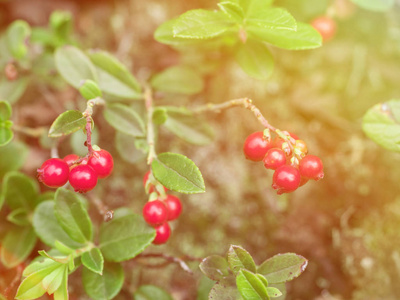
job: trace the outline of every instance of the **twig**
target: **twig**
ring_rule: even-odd
[[[190,261],[197,261],[201,262],[202,260],[201,258],[197,258],[189,256],[184,256],[180,258],[178,257],[169,256],[164,254],[158,253],[150,253],[148,254],[141,254],[136,257],[136,259],[145,258],[158,258],[166,260],[164,261],[166,262],[156,264],[142,263],[140,263],[146,266],[146,267],[153,268],[162,268],[172,263],[175,263],[179,265],[182,269],[190,274],[193,274],[192,270],[189,267],[186,263],[185,260]]]
[[[144,96],[145,94],[145,105],[147,113],[147,142],[149,147],[149,151],[147,159],[147,164],[149,165],[152,163],[153,159],[157,157],[155,149],[155,142],[154,129],[152,119],[154,109],[153,108],[153,98],[151,88],[147,87],[146,86]]]
[[[37,138],[41,136],[46,129],[46,127],[41,127],[33,128],[22,126],[15,124],[12,125],[12,130],[16,132],[24,134],[31,137]]]

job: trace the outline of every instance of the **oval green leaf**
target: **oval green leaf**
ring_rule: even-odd
[[[209,278],[215,281],[218,281],[230,275],[228,262],[227,261],[224,257],[217,255],[212,255],[202,260],[204,261],[200,263],[199,267],[203,273],[205,275]]]
[[[0,147],[4,146],[8,144],[12,141],[14,135],[12,130],[8,128],[3,127],[4,125],[4,123],[0,123]]]
[[[200,193],[205,192],[205,184],[201,173],[195,163],[185,156],[180,154],[166,152],[159,154],[157,158],[154,159],[151,165],[153,174],[158,181],[168,189],[187,194]]]
[[[101,276],[103,272],[104,260],[103,256],[101,252],[98,248],[94,248],[89,251],[84,253],[83,254],[81,258],[82,264],[87,268],[93,272],[97,273]]]
[[[262,280],[259,279],[257,275],[249,271],[243,269],[238,272],[236,279],[237,288],[242,296],[245,300],[269,300],[270,298],[267,291],[267,288]]]
[[[239,246],[231,245],[229,250],[228,253],[228,262],[230,267],[234,274],[237,274],[241,269],[245,269],[252,272],[256,273],[256,266],[254,261],[252,257],[246,250]]]
[[[17,79],[13,81],[9,81],[4,77],[0,79],[0,99],[5,99],[10,103],[14,103],[21,98],[21,97],[24,93],[27,87],[30,80],[30,78],[21,76]]]
[[[283,294],[278,288],[272,287],[267,287],[267,292],[269,296],[269,297],[274,298],[276,298],[282,296]]]
[[[143,136],[145,131],[144,124],[142,120],[133,108],[127,106],[122,104],[109,104],[103,112],[104,117],[111,126],[117,130],[129,135],[134,136]]]
[[[368,10],[380,12],[384,12],[387,11],[393,7],[395,3],[395,0],[351,0],[352,2],[361,7]]]
[[[244,12],[242,7],[238,4],[233,2],[228,1],[224,1],[217,4],[221,10],[223,12],[233,19],[236,22],[240,23],[243,21],[244,17]]]
[[[75,110],[68,110],[58,116],[51,126],[49,130],[49,137],[54,137],[52,138],[64,136],[85,128],[87,122],[85,117],[84,117],[82,112]]]
[[[173,299],[169,293],[162,289],[156,286],[152,285],[141,285],[134,294],[134,300],[173,300]]]
[[[14,58],[18,60],[22,59],[27,56],[28,50],[27,44],[27,40],[31,33],[31,29],[29,25],[26,21],[21,20],[17,20],[12,23],[7,29],[6,35],[8,48]]]
[[[287,11],[285,9],[273,7],[257,7],[260,8],[256,11],[254,6],[248,15],[246,19],[246,24],[249,26],[254,26],[267,29],[274,30],[286,30],[297,31],[297,23],[293,16]]]
[[[87,100],[90,100],[98,97],[102,97],[102,93],[97,83],[91,80],[87,79],[86,81],[85,79],[79,88],[79,91],[83,97]]]
[[[19,208],[12,211],[12,212],[7,215],[7,221],[9,221],[9,222],[19,226],[29,226],[30,224],[28,212],[26,209],[27,208]]]
[[[0,122],[3,122],[10,119],[11,117],[12,109],[10,103],[7,101],[0,101]]]
[[[235,283],[235,278],[233,277],[226,280],[223,280],[216,283],[212,288],[209,294],[208,299],[213,300],[211,299],[226,300],[235,300],[242,299],[238,290]]]
[[[23,143],[17,141],[13,141],[5,146],[0,148],[0,178],[2,178],[7,172],[12,171],[18,170],[24,163],[28,154],[28,150],[27,146]],[[2,204],[1,196],[0,198],[0,209]]]
[[[173,29],[177,21],[177,17],[176,19],[172,19],[165,22],[158,27],[155,32],[154,35],[155,40],[161,43],[174,46],[187,45],[191,45],[201,43],[201,40],[182,38],[176,37],[174,34]]]

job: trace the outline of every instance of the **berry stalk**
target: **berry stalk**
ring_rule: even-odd
[[[144,96],[145,94],[145,105],[147,113],[147,143],[149,147],[149,151],[147,159],[147,164],[149,165],[152,163],[153,159],[157,157],[155,149],[155,139],[154,128],[152,120],[153,112],[154,111],[153,104],[153,98],[152,91],[150,87],[146,86]]]

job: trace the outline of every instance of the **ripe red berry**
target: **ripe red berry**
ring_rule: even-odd
[[[323,166],[321,159],[319,157],[312,155],[307,155],[300,161],[299,168],[301,175],[306,178],[310,179],[319,180],[323,178],[324,177]]]
[[[153,226],[157,226],[162,224],[166,222],[168,217],[168,211],[166,206],[163,201],[159,200],[155,200],[153,201],[147,202],[143,208],[143,216],[146,222]]]
[[[321,16],[313,20],[311,24],[320,34],[322,37],[324,41],[326,41],[330,39],[335,35],[336,31],[336,24],[334,20],[329,17],[325,16]]]
[[[246,158],[253,161],[260,161],[262,160],[269,149],[272,148],[272,143],[266,139],[264,139],[263,132],[254,132],[247,137],[244,144],[243,150]]]
[[[148,172],[147,171],[143,178],[143,185],[146,189],[147,182],[149,181],[149,177],[151,173],[150,169]],[[155,186],[153,184],[149,184],[148,191],[149,195],[150,194],[155,191]],[[165,187],[163,187],[165,191],[169,190]]]
[[[107,151],[102,149],[103,150],[95,151],[93,154],[89,159],[87,164],[93,168],[96,172],[99,178],[104,178],[110,175],[113,169],[114,164],[113,161],[112,155]]]
[[[177,219],[181,213],[182,209],[182,205],[180,200],[179,198],[172,195],[167,195],[167,197],[164,201],[165,204],[167,208],[168,214],[168,219],[166,220],[171,221]]]
[[[286,164],[286,156],[283,150],[277,148],[273,148],[269,150],[268,151],[263,160],[263,161],[265,168],[274,170],[281,166]]]
[[[76,192],[83,193],[87,192],[91,190],[96,186],[98,177],[97,173],[93,170],[93,168],[86,164],[81,164],[71,169],[69,178],[69,182]]]
[[[277,190],[278,195],[279,194],[291,192],[295,190],[299,187],[301,179],[300,171],[296,168],[292,166],[288,165],[283,165],[276,169],[273,176],[273,182],[272,187]]]
[[[78,160],[80,157],[78,155],[74,154],[70,154],[66,156],[62,159],[69,165],[67,166],[72,166],[74,162]]]
[[[60,187],[67,183],[69,175],[69,169],[68,165],[64,160],[57,158],[53,158],[48,160],[47,160],[42,164],[41,168],[37,169],[38,180],[44,184],[49,187]]]
[[[170,236],[171,232],[171,230],[169,225],[167,222],[155,228],[156,230],[156,236],[152,243],[158,245],[166,243]]]

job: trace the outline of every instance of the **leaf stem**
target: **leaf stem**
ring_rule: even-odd
[[[155,141],[154,126],[152,121],[153,111],[154,111],[153,104],[153,98],[152,91],[150,87],[146,86],[144,95],[145,97],[145,105],[147,113],[147,142],[149,147],[149,151],[147,159],[147,164],[149,165],[152,163],[153,159],[157,157],[155,149]]]

